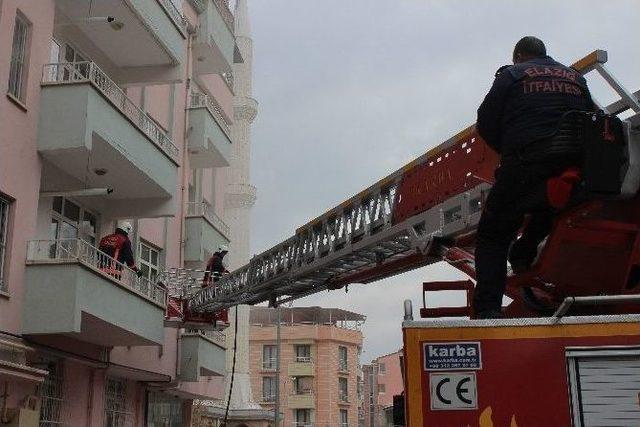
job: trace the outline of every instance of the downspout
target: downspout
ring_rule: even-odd
[[[190,133],[188,115],[188,108],[190,101],[190,92],[192,76],[191,62],[192,56],[193,37],[196,32],[196,28],[191,25],[187,27],[188,35],[187,58],[186,65],[186,75],[187,77],[185,85],[185,107],[183,110],[184,123],[183,138],[183,151],[182,174],[181,191],[180,222],[179,257],[179,266],[184,267],[184,244],[185,228],[186,224],[185,219],[186,210],[185,193],[188,186],[188,170],[187,166],[188,158],[188,137]]]

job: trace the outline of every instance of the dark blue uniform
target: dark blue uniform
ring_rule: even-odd
[[[500,69],[492,87],[478,110],[477,129],[488,145],[501,154],[501,165],[495,172],[496,181],[487,199],[478,228],[475,258],[476,264],[477,284],[474,296],[474,310],[476,314],[499,311],[506,282],[506,270],[509,248],[522,224],[526,214],[533,214],[525,231],[512,250],[511,257],[526,264],[532,262],[538,245],[550,231],[554,214],[546,199],[546,180],[561,173],[568,167],[580,164],[576,155],[545,155],[547,144],[556,131],[559,120],[565,112],[572,110],[595,110],[585,79],[578,73],[547,56],[538,58]]]

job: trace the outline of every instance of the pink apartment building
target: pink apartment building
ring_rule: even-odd
[[[226,169],[230,161],[233,111],[232,64],[241,61],[234,34],[234,19],[225,0],[0,0],[0,83],[5,94],[0,101],[0,393],[14,426],[189,426],[193,399],[220,399],[224,372],[224,342],[214,333],[191,332],[164,323],[165,290],[154,283],[155,276],[166,267],[202,267],[217,245],[229,243],[229,230],[222,220]],[[111,233],[120,218],[133,222],[132,240],[137,264],[144,274],[140,279],[126,266],[119,266],[119,274],[106,274],[103,265],[114,262],[95,250],[100,237]]]
[[[280,426],[293,427],[358,427],[361,374],[359,359],[363,338],[360,327],[365,320],[365,316],[339,309],[314,307],[280,308],[280,354],[278,375],[277,309],[252,306],[250,318],[251,327],[250,340],[250,371],[252,386],[257,399],[266,409],[275,410],[279,390],[279,403],[282,416]]]
[[[364,426],[369,427],[393,427],[393,397],[401,394],[404,389],[401,364],[402,350],[399,351],[378,357],[369,364],[363,366],[364,397],[362,406],[364,417]]]

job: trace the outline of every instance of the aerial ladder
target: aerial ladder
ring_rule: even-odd
[[[297,229],[294,235],[252,258],[249,263],[223,277],[212,286],[202,287],[203,271],[168,269],[157,279],[168,288],[174,317],[203,322],[224,319],[228,308],[240,304],[268,303],[275,306],[326,290],[340,289],[354,283],[369,283],[441,261],[445,261],[474,279],[475,272],[473,255],[475,232],[500,157],[485,144],[473,124],[411,162]],[[640,201],[636,195],[640,180],[640,113],[639,92],[631,93],[606,69],[607,51],[597,50],[572,65],[581,74],[597,72],[620,98],[609,105],[598,105],[605,113],[623,118],[624,137],[617,139],[627,160],[620,174],[620,193],[580,204],[559,215],[535,266],[524,274],[510,274],[506,294],[514,301],[505,309],[510,316],[525,316],[556,308],[568,297],[603,295],[613,296],[640,294]],[[472,292],[472,281],[448,283],[424,283],[424,290],[461,289]],[[467,315],[470,307],[428,309],[425,304],[422,316]],[[629,310],[624,299],[608,310]]]

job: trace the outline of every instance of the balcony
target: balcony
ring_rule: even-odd
[[[288,408],[293,409],[315,409],[315,398],[314,394],[312,390],[305,390],[304,392],[294,393],[288,397]]]
[[[193,93],[190,98],[188,113],[190,127],[189,138],[189,149],[191,166],[195,168],[201,168],[224,167],[229,166],[231,151],[231,129],[222,109],[215,99],[205,94]]]
[[[214,0],[208,1],[199,17],[199,28],[193,46],[193,67],[195,75],[230,73],[233,62],[241,62],[241,58],[236,46],[234,34],[234,18],[229,8],[227,0]]]
[[[277,367],[277,358],[267,358],[262,360],[262,371],[275,371]]]
[[[185,55],[188,22],[171,0],[56,0],[56,34],[66,40],[70,41],[81,51],[92,57],[101,59],[109,69],[114,69],[116,81],[123,83],[165,83],[183,80],[181,63]],[[113,23],[98,19],[88,19],[89,16],[96,17],[114,17]]]
[[[187,203],[187,212],[185,224],[186,232],[185,257],[185,261],[202,263],[207,261],[209,256],[221,245],[228,245],[230,232],[229,228],[213,211],[210,205],[200,202],[194,203]]]
[[[23,335],[62,335],[106,347],[162,344],[164,335],[165,290],[143,278],[138,278],[135,272],[84,241],[77,239],[37,240],[28,242],[27,262],[23,317]]]
[[[315,365],[311,357],[296,357],[296,360],[294,362],[290,362],[288,366],[288,375],[291,377],[311,377],[315,375]]]
[[[222,376],[225,372],[225,353],[224,340],[217,335],[222,334],[213,330],[216,334],[196,332],[196,333],[184,333],[181,338],[181,361],[180,380],[187,382],[197,382],[201,377],[218,376]]]
[[[95,63],[89,62],[46,64],[43,71],[38,141],[38,150],[45,160],[41,191],[77,190],[92,187],[108,187],[114,190],[109,199],[91,200],[95,205],[91,207],[110,217],[150,217],[175,215],[175,207],[172,199],[176,192],[179,151],[166,132],[128,98],[125,94]]]
[[[339,393],[338,400],[338,404],[344,405],[347,404],[347,405],[350,404],[350,399],[348,393],[344,391],[340,391]]]

